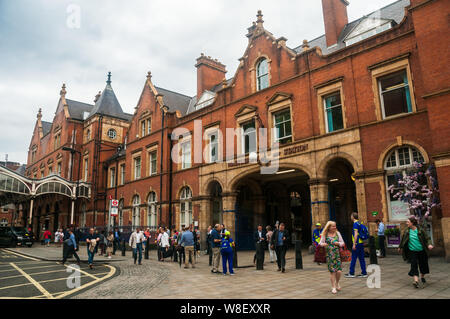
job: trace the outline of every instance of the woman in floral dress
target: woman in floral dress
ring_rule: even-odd
[[[340,233],[337,230],[336,223],[333,221],[328,221],[321,235],[321,239],[319,245],[326,248],[328,269],[330,271],[332,288],[332,293],[335,294],[341,290],[339,283],[342,271],[341,261],[340,254],[340,247],[344,247],[345,244]]]

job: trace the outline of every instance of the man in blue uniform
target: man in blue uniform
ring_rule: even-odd
[[[358,219],[358,215],[355,211],[351,216],[353,224],[352,238],[353,242],[351,262],[350,266],[349,273],[344,276],[350,278],[355,278],[355,271],[356,260],[359,259],[362,273],[356,277],[360,277],[364,278],[368,276],[366,270],[366,266],[364,256],[364,245],[363,241],[360,237],[361,229],[361,224]]]

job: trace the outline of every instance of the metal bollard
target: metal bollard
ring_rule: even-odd
[[[122,256],[126,256],[126,250],[125,239],[122,244]]]
[[[237,252],[236,247],[233,247],[233,268],[238,268],[238,263]]]
[[[144,257],[145,259],[149,259],[149,252],[150,238],[147,238],[147,240],[145,250]]]
[[[301,252],[302,242],[301,240],[296,240],[295,243],[295,259],[296,269],[303,269],[302,254]]]
[[[377,258],[376,251],[375,238],[374,236],[370,236],[369,239],[369,248],[370,264],[377,264]]]
[[[257,243],[256,246],[256,270],[263,270],[264,258],[264,249],[262,244],[261,243]]]

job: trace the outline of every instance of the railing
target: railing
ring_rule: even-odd
[[[157,234],[156,232],[158,227],[154,226],[118,226],[114,227],[102,226],[96,226],[92,227],[81,227],[76,229],[75,233],[79,232],[78,235],[80,241],[85,241],[88,235],[91,228],[93,228],[100,233],[105,232],[104,236],[107,236],[110,230],[114,232],[118,229],[120,233],[120,242],[124,241],[128,242],[131,235],[135,229],[139,228],[144,231],[148,228],[150,231],[151,238],[150,239],[150,243],[153,244],[156,242]]]

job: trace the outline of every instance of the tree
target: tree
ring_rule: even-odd
[[[433,209],[440,208],[439,190],[435,167],[431,163],[427,168],[423,163],[413,162],[413,169],[404,175],[398,172],[395,176],[397,186],[396,184],[389,185],[388,189],[394,197],[408,204],[411,214],[417,217],[421,225],[431,214]]]

